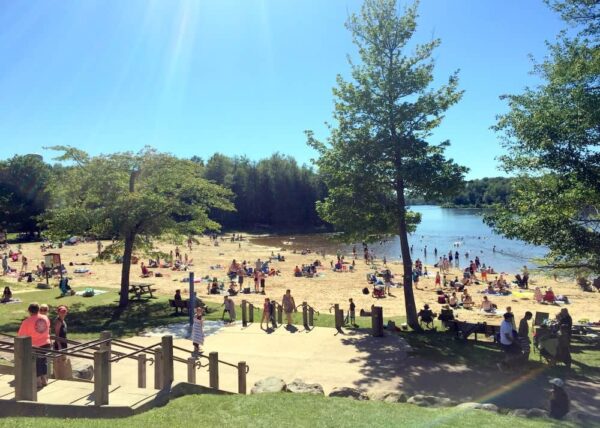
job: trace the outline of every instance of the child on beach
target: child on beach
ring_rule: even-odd
[[[263,272],[260,275],[260,280],[261,294],[265,295],[265,285],[267,274]]]
[[[193,321],[191,339],[193,343],[194,349],[192,355],[197,357],[200,353],[200,346],[204,344],[203,319],[203,308],[197,307],[195,315]]]
[[[351,299],[350,297],[349,302],[348,319],[350,324],[354,326],[355,324],[356,326],[355,317],[355,302],[354,304],[352,297]]]

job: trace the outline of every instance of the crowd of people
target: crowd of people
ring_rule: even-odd
[[[38,348],[35,350],[36,356],[36,369],[37,385],[38,389],[42,388],[48,384],[48,360],[44,352],[52,348],[60,351],[68,348],[66,316],[69,310],[65,305],[61,305],[56,308],[56,316],[51,323],[48,315],[50,311],[49,306],[45,304],[31,303],[28,308],[28,312],[29,316],[23,320],[18,331],[18,336],[26,336],[31,337],[33,347]],[[54,358],[54,374],[57,379],[70,379],[72,375],[68,358],[64,354]],[[54,342],[51,341],[51,331],[54,337]]]

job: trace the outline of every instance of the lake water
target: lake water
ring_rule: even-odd
[[[415,233],[409,236],[410,243],[413,247],[412,257],[413,261],[419,258],[425,263],[430,265],[436,263],[442,255],[457,251],[460,253],[459,266],[465,267],[469,261],[478,256],[482,262],[500,272],[518,272],[525,265],[532,269],[536,266],[530,259],[544,256],[546,248],[533,246],[517,240],[510,240],[494,233],[482,220],[482,210],[444,208],[426,205],[412,207],[411,210],[422,214],[422,220]],[[277,236],[262,237],[252,240],[256,243],[284,248],[300,249],[309,248],[313,250],[324,251],[329,254],[335,253],[338,249],[347,254],[352,254],[352,245],[337,244],[324,235],[315,235]],[[399,238],[397,236],[385,242],[370,243],[369,248],[374,250],[376,257],[380,259],[384,256],[389,260],[400,260]],[[358,257],[362,257],[363,253],[361,243],[356,243]],[[436,258],[434,251],[436,247],[439,252]],[[464,257],[467,252],[469,257]]]

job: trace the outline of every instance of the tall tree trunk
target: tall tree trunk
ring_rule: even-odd
[[[132,255],[133,251],[133,246],[135,238],[135,232],[128,232],[125,237],[124,242],[124,249],[122,269],[121,282],[121,290],[120,294],[119,307],[125,307],[128,305],[129,299],[130,272]]]
[[[422,330],[418,322],[417,313],[412,284],[412,263],[408,239],[408,235],[406,221],[406,209],[404,193],[404,184],[402,179],[398,179],[396,185],[398,217],[398,229],[400,240],[400,246],[404,272],[403,285],[407,323],[413,330],[418,331]]]
[[[127,307],[129,300],[129,293],[131,260],[133,251],[134,242],[136,235],[135,228],[126,232],[124,238],[124,249],[121,280],[121,287],[119,305],[122,308]],[[129,191],[132,194],[135,190],[135,181],[139,174],[139,170],[133,169],[130,174]]]

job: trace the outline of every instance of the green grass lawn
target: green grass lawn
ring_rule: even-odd
[[[130,418],[115,420],[93,420],[87,419],[69,420],[42,418],[4,418],[0,424],[4,427],[26,428],[31,427],[108,427],[173,427],[213,426],[223,427],[402,427],[472,427],[493,426],[498,428],[571,426],[563,423],[541,420],[517,418],[477,410],[463,411],[453,408],[429,409],[407,404],[394,404],[379,402],[360,402],[343,398],[329,398],[297,394],[281,393],[243,396],[218,396],[214,395],[188,396],[174,400],[166,406]]]
[[[57,288],[46,290],[37,290],[33,284],[21,284],[12,287],[15,297],[20,297],[23,303],[4,305],[0,305],[0,332],[15,335],[21,322],[27,315],[27,307],[30,302],[46,303],[53,307],[63,304],[69,305],[70,310],[67,320],[69,324],[69,337],[76,340],[83,339],[98,338],[101,331],[110,330],[115,337],[126,337],[136,335],[146,328],[160,326],[186,320],[185,316],[173,317],[173,309],[169,307],[168,298],[162,297],[134,301],[124,310],[118,310],[118,293],[113,289],[107,293],[88,298],[76,296],[61,297]],[[451,335],[444,332],[438,323],[438,331],[421,334],[410,332],[398,333],[407,339],[417,355],[453,364],[465,364],[471,367],[489,367],[489,361],[498,361],[501,357],[499,348],[490,342],[458,341]],[[600,377],[600,349],[596,346],[577,343],[573,343],[572,349],[573,359],[573,371],[578,375]],[[316,327],[334,327],[334,315],[327,313],[315,314],[314,322]],[[222,309],[219,303],[207,303],[210,310],[206,317],[207,321],[221,319]],[[345,331],[355,328],[370,328],[371,318],[356,316],[357,327],[344,327]],[[302,315],[301,311],[293,314],[294,323],[302,325]],[[566,373],[564,367],[556,367],[551,370],[558,376],[562,376]],[[533,353],[532,348],[531,364],[535,366],[540,365],[538,355]],[[385,323],[391,318],[398,326],[405,321],[404,317],[385,318]],[[239,304],[243,298],[237,296],[237,318],[241,320],[241,310]],[[255,323],[260,322],[261,310],[255,312]],[[0,279],[0,287],[5,286]]]

